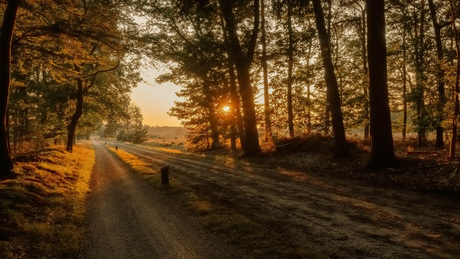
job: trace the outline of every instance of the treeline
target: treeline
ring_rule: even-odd
[[[101,126],[104,121],[125,121],[130,119],[130,89],[136,86],[140,79],[138,68],[140,64],[136,51],[138,45],[135,40],[137,26],[128,12],[130,5],[122,1],[83,0],[75,1],[7,0],[0,3],[2,26],[0,41],[0,77],[2,126],[0,132],[0,175],[5,176],[13,167],[11,156],[29,145],[33,148],[41,147],[49,142],[64,142],[71,153],[76,136],[87,137]]]
[[[143,116],[141,112],[140,108],[133,104],[128,107],[127,113],[121,119],[116,117],[112,117],[108,119],[106,124],[102,126],[99,130],[99,136],[106,138],[115,138],[119,141],[124,141],[131,142],[136,144],[141,143],[145,141],[150,138],[149,130],[149,126],[143,124]]]
[[[270,142],[280,132],[287,131],[290,137],[314,131],[334,134],[335,152],[338,156],[347,154],[345,131],[358,128],[362,129],[364,139],[372,139],[372,160],[387,164],[394,160],[393,142],[391,132],[399,132],[405,140],[408,131],[416,132],[419,145],[426,145],[428,132],[436,132],[436,146],[444,146],[445,133],[455,136],[458,107],[456,103],[458,74],[458,34],[455,25],[459,10],[457,1],[415,0],[371,0],[367,1],[335,0],[322,1],[316,0],[246,0],[236,1],[214,0],[152,1],[140,6],[138,13],[147,19],[147,34],[143,36],[153,61],[168,65],[169,72],[159,77],[157,81],[171,81],[183,87],[178,95],[186,99],[171,109],[170,114],[179,118],[192,134],[191,141],[212,141],[211,148],[219,146],[222,138],[230,138],[234,149],[238,137],[246,154],[253,155],[260,151],[258,125],[265,132],[264,141]],[[401,115],[392,125],[390,119],[390,110]],[[255,99],[263,97],[263,105],[257,105]]]
[[[76,134],[87,135],[105,121],[122,125],[129,112],[129,89],[140,80],[136,69],[142,56],[150,58],[154,66],[166,66],[169,72],[159,77],[158,82],[170,81],[183,87],[178,95],[185,99],[170,110],[170,114],[182,120],[190,135],[191,141],[209,143],[210,148],[218,147],[223,139],[230,139],[232,148],[236,149],[238,141],[247,156],[260,152],[259,129],[263,127],[265,143],[271,143],[277,134],[286,130],[290,137],[314,131],[334,134],[336,156],[347,156],[346,130],[362,128],[363,138],[371,141],[371,163],[382,167],[395,161],[392,132],[398,132],[405,138],[408,131],[415,131],[420,145],[425,145],[427,133],[436,132],[436,146],[443,146],[447,132],[451,138],[451,155],[455,156],[460,65],[457,24],[458,2],[434,0],[369,0],[365,1],[345,0],[237,0],[193,0],[113,1],[109,0],[53,1],[8,0],[0,3],[3,12],[0,41],[0,115],[2,122],[0,129],[0,163],[4,172],[12,168],[10,149],[23,141],[51,139],[58,136],[66,136],[67,149],[71,151]],[[390,110],[402,114],[393,125],[390,119]],[[144,18],[142,29],[133,19],[133,15]],[[259,97],[264,99],[263,105],[258,104]]]

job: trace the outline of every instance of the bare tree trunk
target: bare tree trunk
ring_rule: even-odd
[[[415,64],[416,88],[415,90],[416,98],[415,102],[417,114],[418,126],[417,135],[418,133],[418,146],[424,146],[426,143],[426,139],[427,127],[423,121],[427,118],[427,113],[425,105],[425,82],[426,78],[424,68],[425,70],[425,56],[424,58],[425,50],[425,28],[424,24],[425,10],[425,1],[421,0],[421,11],[420,24],[418,36],[416,34],[415,51]]]
[[[311,98],[310,79],[310,61],[312,49],[312,44],[309,44],[308,49],[306,63],[306,83],[305,81],[307,88],[307,100],[308,104],[307,121],[307,129],[308,133],[311,133]]]
[[[369,107],[368,94],[369,96],[368,89],[369,85],[368,84],[368,69],[367,64],[368,62],[367,57],[366,36],[367,32],[366,19],[366,9],[365,7],[362,11],[362,18],[361,22],[362,26],[361,33],[362,31],[361,38],[361,53],[363,65],[363,78],[365,78],[365,82],[363,85],[363,93],[365,97],[364,106],[364,117],[365,121],[364,130],[364,140],[368,142],[370,134],[369,115]]]
[[[327,87],[331,114],[332,116],[332,126],[334,135],[335,155],[339,157],[348,155],[348,146],[346,140],[341,108],[341,104],[337,81],[332,61],[329,36],[326,31],[324,15],[320,0],[313,0],[313,4],[319,40],[320,42],[322,58],[325,71],[325,79]]]
[[[407,112],[408,109],[407,104],[407,69],[406,65],[407,61],[407,54],[406,35],[406,31],[404,28],[403,35],[403,119],[402,136],[402,140],[404,141],[406,140],[407,124],[408,113]]]
[[[231,110],[232,108],[232,125],[237,124],[238,133],[240,140],[241,145],[243,150],[247,149],[246,148],[245,140],[244,123],[241,115],[240,98],[238,92],[238,88],[236,82],[236,77],[233,60],[230,55],[226,61],[228,69],[230,84],[229,82],[230,87],[231,101],[232,105]],[[224,24],[224,19],[221,15],[221,25],[223,32],[223,37],[225,42],[228,42],[228,33]],[[236,130],[234,126],[234,132],[236,137]],[[235,147],[234,151],[236,151],[236,142]]]
[[[10,73],[11,51],[11,45],[18,7],[20,0],[9,0],[6,7],[0,33],[0,112],[0,116],[2,123],[0,127],[0,178],[5,178],[11,176],[14,165],[11,157],[9,145],[9,133],[7,129],[8,125],[8,107],[10,84]]]
[[[67,144],[66,149],[68,152],[72,152],[75,138],[75,133],[78,121],[82,114],[83,108],[83,81],[80,77],[77,81],[76,105],[74,113],[71,118],[71,120],[67,127],[68,134],[67,139]]]
[[[247,45],[246,51],[244,53],[238,37],[237,26],[233,11],[233,1],[219,0],[223,18],[225,19],[229,43],[229,53],[236,67],[240,93],[242,101],[244,115],[243,115],[245,138],[244,155],[249,156],[253,156],[261,151],[259,143],[256,117],[254,99],[254,95],[251,84],[250,75],[250,67],[253,60],[259,26],[259,0],[254,0],[254,23],[251,37]]]
[[[372,142],[370,162],[369,165],[374,168],[382,168],[393,164],[396,160],[394,150],[391,126],[391,120],[388,95],[387,74],[386,45],[384,0],[366,0],[367,8],[367,17],[373,17],[367,20],[368,30],[369,83],[370,111],[370,126]]]
[[[450,158],[454,158],[456,154],[457,132],[458,126],[459,104],[460,84],[460,45],[458,35],[459,37],[457,28],[455,24],[456,20],[456,15],[454,7],[452,0],[449,0],[451,12],[451,22],[452,28],[454,32],[455,46],[457,58],[456,74],[455,85],[454,94],[455,92],[455,103],[454,114],[452,122],[452,136],[450,144]]]
[[[236,123],[238,129],[238,133],[243,150],[245,150],[246,143],[245,140],[244,123],[241,115],[240,100],[236,83],[236,77],[234,69],[233,64],[230,60],[229,63],[230,85],[231,91],[233,110],[233,122]]]
[[[263,81],[264,85],[264,110],[265,132],[265,142],[272,143],[272,133],[270,113],[269,89],[268,82],[268,70],[267,66],[266,43],[266,37],[265,14],[265,0],[261,0],[261,33],[262,55]]]
[[[441,35],[441,27],[438,22],[436,15],[436,9],[433,0],[428,0],[429,8],[435,34],[435,38],[437,53],[438,60],[439,64],[438,67],[439,69],[437,73],[438,88],[438,92],[439,98],[438,96],[437,111],[437,119],[438,121],[436,127],[436,142],[435,147],[444,147],[443,134],[443,128],[441,124],[444,119],[444,114],[443,109],[446,101],[445,94],[445,83],[444,79],[445,75],[444,69],[442,67],[443,53],[443,49]]]
[[[294,137],[294,127],[293,118],[294,120],[293,111],[293,98],[292,91],[293,77],[292,72],[293,74],[293,65],[294,61],[293,52],[293,40],[292,17],[292,7],[291,0],[287,0],[288,11],[288,15],[287,19],[288,27],[288,40],[289,44],[287,53],[288,55],[288,67],[287,90],[287,99],[288,121],[288,126],[290,139]]]
[[[209,121],[211,130],[211,136],[212,140],[211,149],[216,149],[219,145],[219,134],[220,136],[218,129],[218,121],[215,110],[212,93],[211,89],[208,82],[205,80],[203,83],[203,91],[205,95],[207,108],[208,108],[209,117]],[[205,76],[202,78],[206,78]]]

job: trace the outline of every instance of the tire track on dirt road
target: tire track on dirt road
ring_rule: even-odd
[[[273,234],[296,245],[308,244],[332,256],[346,258],[367,257],[458,258],[460,251],[460,206],[456,200],[449,197],[403,190],[373,187],[360,182],[318,177],[311,174],[281,169],[271,169],[263,165],[247,163],[240,164],[192,154],[175,154],[157,150],[146,149],[131,145],[116,143],[119,147],[138,156],[157,169],[166,164],[170,166],[172,175],[201,195],[214,199],[236,209],[241,213],[272,229]]]
[[[125,167],[123,162],[105,147],[98,143],[94,142],[96,155],[96,161],[91,180],[91,193],[89,197],[86,220],[87,224],[86,239],[86,247],[80,256],[83,258],[232,258],[240,256],[231,248],[219,242],[220,240],[201,228],[198,221],[181,208],[165,199],[163,194],[153,189],[137,175],[133,174]]]

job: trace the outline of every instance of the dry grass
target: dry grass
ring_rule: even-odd
[[[73,153],[68,153],[62,148],[51,148],[44,150],[38,154],[20,158],[21,162],[17,162],[15,170],[16,178],[2,181],[0,183],[0,258],[67,258],[77,257],[82,243],[86,196],[89,190],[89,182],[95,159],[94,151],[89,143],[75,146]]]
[[[134,170],[140,174],[141,175],[152,175],[157,173],[144,162],[133,155],[120,149],[116,149],[113,147],[109,147],[110,150],[116,154],[126,163]]]
[[[224,238],[227,242],[247,251],[254,256],[258,258],[327,258],[313,249],[294,247],[289,244],[283,244],[273,238],[270,234],[271,230],[250,218],[243,215],[234,208],[230,208],[222,205],[218,202],[201,197],[191,188],[183,185],[176,179],[170,179],[170,186],[166,188],[160,184],[160,177],[159,173],[135,156],[122,150],[113,148],[109,148],[121,158],[133,170],[152,183],[152,185],[166,192],[170,198],[174,198],[178,200],[194,214],[198,216],[202,225],[206,228]],[[228,159],[233,159],[223,156],[214,156],[223,163],[229,162]],[[156,147],[150,147],[152,149],[168,152],[172,151]],[[194,154],[198,158],[205,155]]]

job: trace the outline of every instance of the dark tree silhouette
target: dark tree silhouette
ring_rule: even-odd
[[[237,22],[233,9],[234,1],[220,0],[219,1],[221,12],[226,24],[225,25],[226,31],[228,35],[228,41],[229,53],[236,67],[237,75],[242,102],[245,139],[244,154],[251,157],[261,151],[259,143],[253,91],[251,86],[250,73],[251,64],[253,60],[259,26],[259,0],[254,0],[254,22],[251,36],[245,47],[246,51],[244,51],[238,36],[237,27]]]
[[[322,59],[325,72],[325,79],[327,87],[328,96],[327,97],[330,106],[330,110],[332,117],[332,125],[334,137],[334,144],[335,148],[334,153],[336,157],[339,157],[348,155],[348,148],[345,133],[341,108],[341,104],[337,81],[332,60],[331,53],[330,38],[326,30],[324,15],[320,0],[312,0],[314,9],[317,30],[320,43]]]
[[[367,0],[367,16],[370,18],[367,20],[368,32],[368,52],[369,74],[370,121],[370,126],[372,143],[371,152],[371,156],[369,165],[374,168],[382,168],[393,164],[396,160],[394,152],[393,140],[391,128],[391,120],[389,104],[387,78],[386,40],[385,31],[385,21],[384,0]]]
[[[7,177],[11,174],[12,169],[14,168],[14,164],[11,158],[8,142],[7,120],[8,120],[7,116],[8,100],[10,85],[10,72],[11,46],[12,38],[19,4],[20,0],[9,0],[7,4],[3,19],[0,35],[0,116],[2,123],[0,127],[0,178]]]

